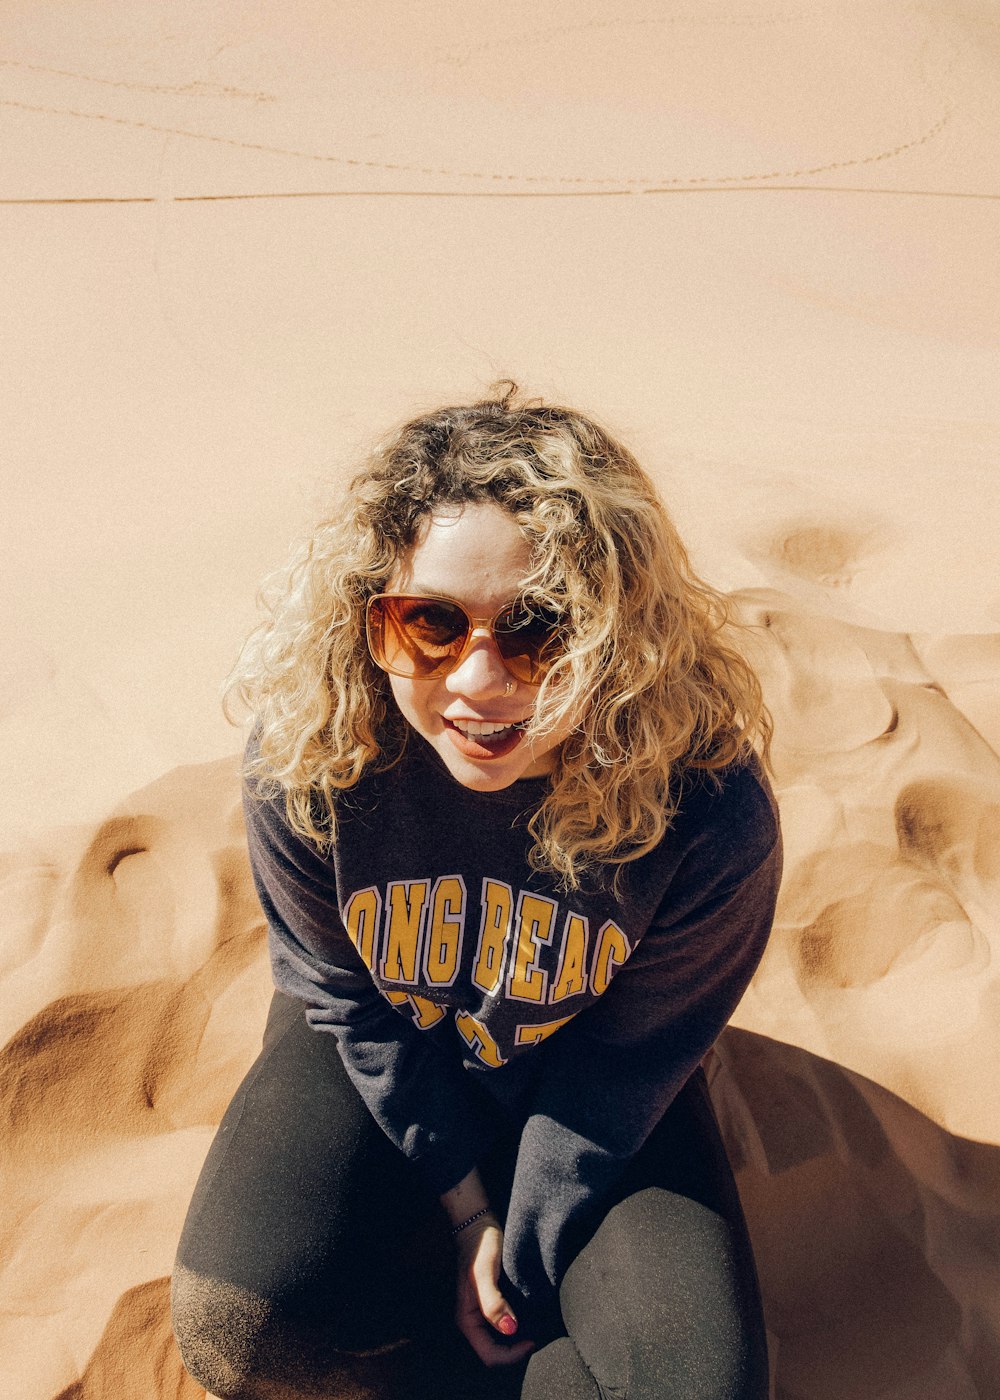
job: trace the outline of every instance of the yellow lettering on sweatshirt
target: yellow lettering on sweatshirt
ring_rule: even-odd
[[[431,898],[431,908],[424,960],[424,969],[427,982],[436,986],[448,986],[453,983],[458,969],[463,935],[466,900],[466,889],[462,876],[441,876],[435,883]]]
[[[516,1027],[514,1041],[515,1045],[537,1045],[572,1019],[576,1012],[571,1015],[552,1021],[535,1025],[520,1024]]]
[[[522,890],[518,900],[516,924],[517,930],[514,959],[508,990],[511,999],[539,1003],[545,1000],[548,977],[537,965],[542,946],[551,944],[558,905],[554,899],[530,893]]]
[[[591,989],[596,997],[605,992],[612,978],[615,969],[623,964],[629,956],[631,949],[625,934],[613,921],[609,920],[601,928],[597,937],[590,980]]]
[[[378,892],[373,887],[356,891],[351,896],[344,910],[345,927],[349,937],[369,971],[374,970],[377,937],[382,905]]]
[[[586,917],[570,912],[565,919],[559,965],[549,995],[550,1004],[585,991],[587,984],[586,962],[589,937],[589,925]]]
[[[387,981],[416,984],[420,941],[428,901],[429,880],[389,882],[386,891],[385,938],[379,974]]]
[[[445,1008],[415,994],[399,990],[385,992],[386,999],[395,1006],[409,1005],[414,1023],[422,1030],[432,1026],[445,1017],[447,1013]]]
[[[498,1068],[506,1062],[499,1049],[486,1027],[467,1011],[461,1010],[455,1012],[455,1022],[460,1035],[482,1063],[492,1068]]]
[[[482,893],[482,916],[472,978],[473,984],[486,993],[494,993],[502,981],[505,947],[510,935],[513,904],[513,894],[510,885],[488,878],[483,880]]]

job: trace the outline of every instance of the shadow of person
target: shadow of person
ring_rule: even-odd
[[[731,1027],[720,1038],[708,1067],[710,1091],[734,1169],[755,1250],[767,1318],[775,1400],[975,1400],[1000,1393],[1000,1303],[995,1274],[1000,1253],[1000,1148],[951,1135],[900,1098],[854,1072],[804,1050]]]

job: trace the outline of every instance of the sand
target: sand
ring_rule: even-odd
[[[270,992],[261,918],[249,881],[238,802],[238,736],[219,715],[218,688],[254,615],[254,589],[333,495],[371,434],[421,407],[477,393],[498,374],[603,416],[648,462],[703,572],[738,604],[776,721],[775,780],[786,835],[786,874],[770,949],[712,1063],[712,1083],[758,1251],[778,1400],[977,1400],[1000,1393],[1000,1101],[993,1081],[1000,1039],[1000,477],[995,470],[998,294],[996,153],[1000,32],[986,3],[774,6],[543,4],[402,7],[108,6],[23,4],[8,15],[1,69],[5,497],[4,572],[11,582],[0,671],[1,1113],[0,1380],[10,1400],[199,1400],[169,1337],[166,1282],[188,1198],[221,1112],[255,1052]]]

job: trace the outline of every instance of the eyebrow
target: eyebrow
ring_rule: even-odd
[[[426,596],[438,598],[457,603],[464,607],[469,608],[465,602],[448,592],[421,582],[415,581],[404,590],[399,590],[403,596],[411,596],[415,597]],[[508,598],[501,602],[491,611],[495,612],[514,601],[521,596],[520,589]]]
[[[396,590],[404,596],[441,598],[450,601],[458,602],[459,600],[452,595],[438,588],[419,581],[413,581],[404,589]]]

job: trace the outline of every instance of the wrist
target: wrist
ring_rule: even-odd
[[[474,1167],[460,1182],[439,1197],[448,1219],[449,1224],[453,1229],[481,1211],[489,1208],[489,1200],[477,1171]]]
[[[492,1210],[487,1211],[457,1233],[452,1234],[453,1245],[460,1258],[468,1258],[476,1254],[484,1236],[494,1230],[501,1239],[503,1231],[499,1220]]]
[[[486,1217],[492,1215],[490,1208],[487,1204],[474,1212],[462,1221],[452,1225],[451,1230],[452,1237],[456,1237],[467,1229]]]

